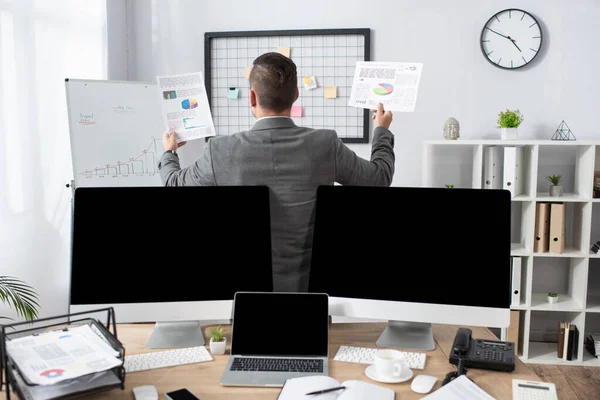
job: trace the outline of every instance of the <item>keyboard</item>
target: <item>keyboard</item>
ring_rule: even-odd
[[[259,358],[235,357],[230,368],[233,371],[272,371],[295,372],[311,372],[315,373],[319,372],[323,372],[323,359],[293,359],[271,358]]]
[[[124,368],[127,373],[161,368],[188,364],[199,363],[213,360],[212,356],[204,346],[195,347],[172,349],[158,351],[139,354],[125,355]]]
[[[513,400],[558,400],[555,384],[547,382],[528,381],[516,379],[513,379]]]
[[[350,346],[340,346],[334,358],[334,361],[365,364],[372,364],[374,355],[380,348],[373,348]],[[408,366],[412,369],[421,370],[425,370],[426,353],[401,351],[405,356]]]

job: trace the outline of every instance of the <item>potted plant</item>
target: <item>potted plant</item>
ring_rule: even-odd
[[[518,133],[518,128],[525,118],[523,116],[518,109],[514,110],[507,109],[498,114],[497,126],[501,131],[501,140],[513,139],[517,139]]]
[[[35,320],[37,318],[39,309],[38,296],[35,290],[30,286],[21,280],[10,276],[0,276],[0,303],[5,303],[16,311],[18,317],[22,317],[29,321]],[[5,319],[10,319],[12,318],[0,316],[0,320]]]
[[[219,326],[209,328],[207,332],[210,337],[210,342],[209,342],[211,353],[217,355],[221,355],[225,354],[226,346],[226,338],[223,329],[220,324]]]
[[[558,293],[554,292],[549,292],[547,295],[548,302],[551,304],[553,304],[557,302],[558,300]]]
[[[448,188],[454,188],[454,185],[450,184],[446,184],[445,187]]]
[[[547,179],[551,184],[549,191],[550,196],[557,197],[559,197],[563,195],[563,187],[561,184],[562,180],[562,176],[560,175],[557,174],[553,175],[547,176]]]

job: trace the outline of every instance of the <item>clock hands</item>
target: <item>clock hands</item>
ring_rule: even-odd
[[[488,27],[485,28],[487,29],[498,35],[508,39],[512,42],[519,51],[522,52],[521,50],[516,43],[516,41],[509,36],[504,35],[498,32],[493,30]]]
[[[509,36],[509,37],[508,37],[518,50],[521,52],[521,51],[517,44],[516,45],[516,41]]]
[[[487,27],[485,28],[505,38],[509,39],[511,38],[507,36],[493,30]]]

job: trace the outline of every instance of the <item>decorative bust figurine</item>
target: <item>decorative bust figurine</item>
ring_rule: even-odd
[[[444,123],[443,134],[444,138],[448,140],[455,140],[459,138],[460,137],[459,132],[459,123],[455,118],[451,117],[447,119],[448,120]]]

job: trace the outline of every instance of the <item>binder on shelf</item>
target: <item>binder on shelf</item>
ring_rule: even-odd
[[[520,305],[520,300],[521,296],[520,292],[521,288],[521,264],[522,262],[521,257],[514,256],[510,258],[512,258],[511,279],[511,307],[515,307]]]
[[[566,360],[571,361],[577,358],[578,336],[578,330],[576,324],[570,324],[569,329],[568,343],[564,344],[567,346]]]
[[[503,173],[501,148],[497,146],[489,146],[484,148],[484,154],[483,183],[482,187],[485,189],[502,189],[503,187],[502,175]]]
[[[11,400],[11,392],[15,393],[19,399],[39,400],[62,399],[77,397],[86,394],[118,388],[125,390],[125,369],[123,363],[110,369],[65,380],[48,385],[37,385],[28,383],[13,360],[8,354],[6,343],[14,338],[18,338],[50,331],[67,330],[74,327],[86,325],[117,352],[119,359],[125,360],[125,348],[117,338],[116,323],[113,307],[69,314],[9,324],[0,325],[0,354],[3,358],[0,362],[0,387],[5,384],[6,399]],[[107,317],[105,324],[94,318],[105,312]]]
[[[504,149],[503,172],[503,189],[509,190],[513,198],[523,193],[523,147],[507,146]]]
[[[507,329],[506,336],[506,341],[515,343],[515,346],[518,353],[520,350],[522,340],[519,339],[520,327],[520,310],[510,310],[510,320],[509,325]]]
[[[560,254],[565,251],[566,233],[566,203],[550,203],[550,219],[549,230],[550,234],[549,241],[549,252]]]
[[[549,251],[549,235],[550,213],[550,203],[538,202],[536,205],[535,229],[534,252],[542,253]]]

